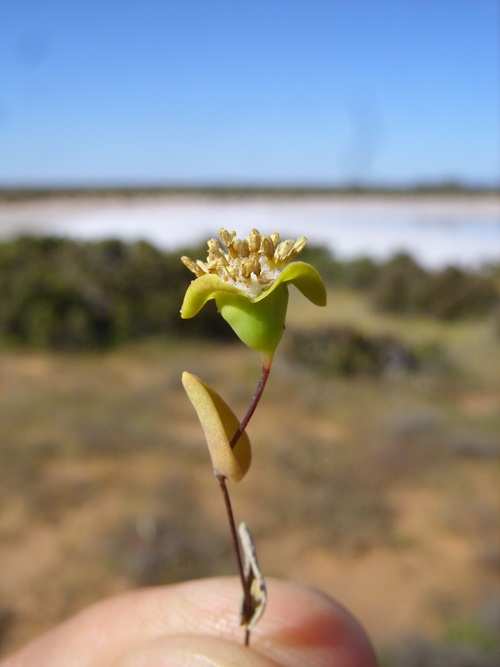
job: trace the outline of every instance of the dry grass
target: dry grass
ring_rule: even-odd
[[[324,310],[292,307],[289,327],[353,321],[367,331],[395,332],[409,342],[434,339],[445,345],[455,370],[381,379],[321,379],[288,359],[284,348],[278,355],[264,399],[249,429],[255,458],[248,478],[231,489],[237,518],[247,520],[257,541],[262,566],[267,574],[299,579],[321,587],[336,596],[359,616],[377,643],[391,642],[408,633],[438,638],[455,616],[473,618],[489,600],[500,598],[500,546],[498,542],[500,470],[499,427],[500,381],[492,368],[500,361],[498,346],[489,321],[449,325],[377,317],[358,298],[346,293],[334,295],[336,307]],[[162,583],[192,577],[235,572],[223,509],[197,420],[179,382],[182,369],[197,373],[216,388],[240,415],[244,411],[260,374],[258,357],[239,346],[152,343],[98,355],[74,356],[1,351],[0,356],[0,398],[1,450],[0,481],[0,632],[3,654],[95,599],[138,585]]]

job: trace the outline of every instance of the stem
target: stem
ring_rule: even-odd
[[[233,449],[247,426],[259,402],[267,382],[271,368],[271,365],[263,364],[261,374],[257,388],[246,414],[239,426],[230,443],[231,449]]]
[[[243,607],[243,614],[245,618],[250,618],[252,611],[252,599],[249,585],[245,577],[240,545],[238,537],[231,503],[226,484],[226,478],[220,475],[216,475],[224,500],[228,518],[233,546],[242,587],[244,600]],[[253,415],[262,395],[268,379],[271,367],[272,359],[263,363],[261,374],[254,396],[245,416],[241,422],[230,443],[231,450],[233,449],[246,428],[250,420]],[[249,647],[250,641],[250,629],[245,627],[244,645]]]
[[[245,577],[239,542],[231,503],[226,484],[226,478],[217,474],[217,478],[223,496],[228,518],[235,556],[236,557],[237,567],[240,578],[243,591],[244,601],[244,609],[251,610],[252,606],[252,602],[250,590],[247,581]],[[250,637],[250,631],[246,627],[244,643],[246,647],[249,645]]]

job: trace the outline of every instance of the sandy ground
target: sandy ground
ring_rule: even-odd
[[[234,572],[222,503],[192,409],[178,384],[183,366],[217,385],[241,412],[253,388],[254,358],[231,346],[222,357],[202,349],[144,351],[83,358],[1,353],[0,384],[3,449],[0,522],[0,615],[4,653],[95,600],[138,585]],[[277,365],[265,402],[251,426],[255,460],[247,480],[230,488],[237,518],[246,520],[253,530],[265,575],[295,579],[328,591],[358,616],[379,647],[408,635],[439,638],[450,618],[473,618],[485,601],[500,594],[499,545],[493,527],[498,524],[499,461],[437,458],[429,450],[421,460],[401,461],[394,449],[386,450],[374,420],[372,434],[359,422],[360,406],[372,415],[391,399],[391,392],[369,384],[355,390],[351,383],[327,387],[304,375],[296,392],[289,394],[291,368],[283,361]],[[456,404],[488,419],[494,418],[499,391],[483,390],[458,395]],[[368,517],[352,511],[352,504],[368,487]],[[383,513],[369,509],[382,500]],[[347,514],[336,515],[337,507],[347,507]],[[419,393],[405,400],[423,400]]]

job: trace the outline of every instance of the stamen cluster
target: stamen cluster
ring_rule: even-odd
[[[226,248],[222,248],[218,240],[213,238],[208,241],[208,256],[205,262],[199,260],[195,261],[185,256],[181,258],[186,267],[198,277],[207,274],[213,274],[243,291],[250,297],[255,297],[272,284],[277,278],[286,264],[299,254],[306,244],[306,237],[301,237],[297,241],[289,240],[279,241],[279,233],[273,233],[268,236],[263,236],[255,229],[244,239],[236,239],[236,231],[231,231],[221,228],[219,234],[222,244]]]

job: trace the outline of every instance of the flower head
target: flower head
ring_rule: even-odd
[[[258,296],[275,282],[285,265],[301,251],[306,243],[306,237],[301,237],[297,241],[287,240],[279,243],[279,234],[274,233],[269,236],[262,236],[255,228],[245,240],[236,239],[236,231],[229,232],[223,228],[219,232],[222,243],[227,246],[227,250],[223,249],[217,239],[213,238],[208,241],[208,256],[205,262],[198,260],[194,261],[188,257],[182,256],[182,261],[196,276],[211,275],[217,276],[227,284],[231,285],[240,290],[248,297],[252,299]]]
[[[262,354],[264,362],[270,366],[276,348],[282,337],[288,301],[287,283],[292,283],[310,300],[317,305],[326,306],[326,291],[319,273],[309,264],[302,262],[291,262],[300,252],[306,244],[306,237],[301,237],[297,241],[289,240],[279,242],[279,235],[275,233],[265,237],[255,229],[243,240],[237,239],[234,231],[230,232],[222,228],[219,233],[223,247],[215,238],[208,241],[208,256],[206,261],[194,260],[182,256],[182,261],[197,277],[187,289],[181,311],[181,317],[190,318],[197,314],[209,299],[214,299],[221,314],[244,343]]]

